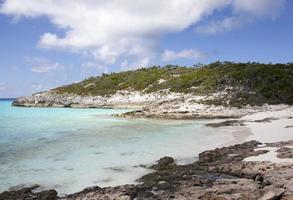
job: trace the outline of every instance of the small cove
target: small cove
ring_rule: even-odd
[[[176,158],[179,163],[192,162],[200,152],[234,141],[233,133],[224,129],[215,129],[204,126],[207,121],[201,120],[185,121],[179,120],[124,119],[112,117],[111,115],[128,111],[121,109],[69,109],[47,108],[21,108],[11,107],[11,100],[0,101],[0,190],[3,191],[15,186],[23,184],[27,185],[38,184],[45,189],[51,188],[55,189],[61,194],[66,194],[76,192],[93,185],[104,186],[112,186],[130,183],[134,183],[136,179],[149,171],[138,165],[150,165],[163,156],[171,156]]]

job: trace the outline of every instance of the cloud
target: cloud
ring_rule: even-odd
[[[57,62],[53,62],[45,58],[27,58],[26,61],[32,65],[31,71],[35,73],[52,73],[56,71],[64,69],[64,66],[61,64]]]
[[[197,60],[205,58],[207,55],[207,53],[205,53],[196,49],[187,49],[180,51],[176,52],[171,50],[165,50],[162,55],[162,60],[165,61],[171,61],[179,59],[188,59]]]
[[[284,6],[284,5],[286,2],[286,0],[234,0],[233,7],[235,13],[243,13],[259,17],[267,17],[274,18]]]
[[[209,23],[208,24],[197,27],[196,27],[195,31],[198,33],[204,34],[213,35],[220,33],[222,33],[233,30],[233,29],[242,27],[243,26],[247,23],[251,22],[251,20],[245,17],[240,16],[238,17],[229,17],[225,18],[222,20],[212,21]]]
[[[130,64],[128,60],[124,60],[121,64],[121,69],[122,71],[127,70],[132,70],[141,68],[146,67],[150,64],[150,58],[146,57],[147,58],[143,58],[135,61],[131,63]]]
[[[96,62],[100,62],[107,65],[116,63],[120,60],[127,60],[131,59],[143,61],[145,59],[152,59],[157,50],[156,46],[160,38],[164,35],[169,33],[180,32],[188,28],[197,24],[207,17],[212,15],[217,10],[222,10],[231,6],[233,11],[227,17],[242,15],[265,16],[276,13],[283,3],[283,0],[135,0],[109,0],[105,1],[99,0],[76,0],[72,1],[64,0],[25,0],[25,4],[23,0],[3,0],[0,10],[1,13],[11,16],[18,20],[24,17],[29,18],[47,17],[51,23],[63,31],[62,35],[52,32],[47,32],[40,36],[38,46],[42,48],[67,50],[72,52],[76,52],[93,57]]]
[[[195,28],[195,31],[198,33],[212,35],[229,31],[242,27],[253,22],[255,19],[268,18],[274,19],[283,7],[285,3],[285,0],[234,0],[232,6],[233,11],[232,16],[227,16],[222,19],[209,21],[208,23],[202,25]]]
[[[107,66],[101,65],[98,63],[90,61],[83,63],[81,69],[82,67],[82,73],[86,73],[92,70],[98,71],[102,71],[103,73],[107,73],[108,71],[108,70]]]
[[[110,0],[106,1],[92,0],[79,0],[71,1],[49,0],[26,0],[25,4],[22,0],[4,0],[0,10],[1,13],[20,19],[24,17],[28,18],[47,17],[53,25],[64,31],[64,36],[51,32],[44,33],[39,39],[38,46],[42,48],[57,49],[63,49],[93,56],[99,62],[106,64],[114,64],[120,58],[129,59],[133,57],[136,60],[141,60],[146,57],[151,58],[153,53],[153,48],[162,35],[172,32],[179,32],[187,28],[201,20],[203,16],[212,14],[214,10],[220,9],[228,5],[231,0],[201,0],[197,1],[191,0],[139,0],[135,1],[131,0]]]

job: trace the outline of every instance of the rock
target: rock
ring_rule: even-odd
[[[268,188],[263,189],[262,192],[264,192],[263,196],[258,199],[261,200],[275,200],[280,199],[283,194],[284,194],[285,190],[286,189],[280,188],[266,187]]]
[[[285,126],[285,128],[293,128],[293,125],[287,125],[289,126]]]
[[[199,199],[204,200],[228,200],[228,199],[222,196],[214,194],[206,194],[200,197],[199,198]]]
[[[37,198],[39,198],[41,200],[56,200],[57,198],[57,192],[54,190],[50,190],[46,191],[43,191],[37,194]]]
[[[156,162],[158,163],[150,167],[152,169],[158,170],[162,170],[167,168],[175,166],[175,163],[173,158],[171,157],[164,157],[162,158]]]
[[[274,120],[278,120],[278,118],[272,117],[267,117],[269,118],[265,118],[260,120],[254,120],[254,122],[261,123],[266,123],[270,122]]]
[[[114,187],[107,187],[103,188],[97,187],[93,187],[87,188],[80,192],[64,197],[57,197],[56,191],[52,190],[34,193],[32,188],[25,188],[0,194],[0,200],[39,200],[53,200],[57,199],[64,200],[142,200],[153,200],[174,199],[178,200],[193,199],[220,200],[240,199],[259,200],[272,200],[276,199],[289,200],[293,198],[293,165],[290,163],[252,162],[243,161],[244,158],[265,153],[265,151],[256,151],[260,143],[256,141],[251,141],[242,144],[206,151],[201,153],[197,162],[185,165],[176,165],[173,158],[169,157],[162,157],[152,168],[158,170],[139,178],[140,184],[134,185],[125,185]],[[292,143],[293,141],[286,141],[288,142],[271,143],[267,145],[280,147],[282,152],[289,150],[285,146]]]
[[[203,163],[224,162],[240,161],[244,159],[245,157],[254,156],[261,154],[267,153],[269,151],[264,150],[258,151],[254,151],[254,150],[260,143],[256,141],[249,141],[251,142],[247,142],[240,145],[235,145],[230,147],[216,148],[215,150],[211,150],[205,151],[199,154],[199,162]],[[228,156],[230,155],[235,155],[233,156]]]
[[[278,158],[293,158],[293,149],[291,148],[286,147],[282,147],[275,152],[279,153],[277,155]]]
[[[95,187],[90,187],[86,188],[80,192],[74,194],[68,195],[68,197],[73,198],[77,196],[80,196],[88,193],[97,192],[102,189],[98,186],[93,186]]]
[[[0,200],[56,200],[57,198],[57,192],[54,190],[48,190],[37,193],[34,193],[33,190],[37,188],[34,187],[29,187],[31,188],[25,188],[18,190],[14,191],[10,191],[4,192],[0,194]]]
[[[243,120],[227,120],[229,121],[225,121],[217,123],[210,123],[206,124],[206,126],[211,127],[218,128],[216,127],[231,126],[245,126],[244,122],[246,121]]]
[[[117,108],[136,109],[133,111],[116,115],[120,117],[137,118],[153,118],[176,119],[222,119],[239,118],[243,116],[261,111],[276,110],[287,108],[286,104],[282,106],[265,105],[256,107],[247,105],[248,106],[242,108],[232,107],[225,105],[217,105],[204,103],[206,99],[213,99],[226,94],[212,94],[205,96],[200,96],[189,93],[176,93],[165,90],[155,92],[147,93],[143,91],[135,91],[128,89],[130,90],[122,90],[118,91],[114,94],[110,94],[105,96],[84,96],[73,94],[63,93],[59,93],[54,90],[38,93],[31,96],[17,98],[12,104],[13,106],[36,107],[51,107],[74,108]],[[227,122],[231,125],[244,125],[240,122]],[[264,121],[273,120],[272,118],[262,120]]]
[[[280,147],[289,146],[293,146],[293,140],[288,140],[290,141],[285,141],[273,143],[265,143],[266,146],[271,147]]]

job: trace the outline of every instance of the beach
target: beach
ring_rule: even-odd
[[[293,140],[293,136],[291,128],[293,124],[292,113],[293,108],[286,106],[275,106],[271,111],[259,112],[235,119],[194,120],[167,120],[149,119],[145,121],[144,119],[136,119],[109,118],[110,121],[116,120],[120,121],[119,127],[123,128],[121,122],[136,121],[136,123],[132,124],[132,128],[138,128],[135,132],[141,127],[152,125],[155,128],[149,130],[163,130],[164,124],[168,127],[166,130],[172,138],[168,141],[158,143],[158,139],[154,140],[152,145],[161,145],[165,146],[161,150],[155,149],[156,153],[150,157],[146,156],[143,162],[135,158],[136,152],[130,149],[120,153],[121,159],[129,159],[133,158],[135,162],[129,163],[124,166],[119,163],[119,157],[115,158],[115,162],[111,161],[106,169],[113,177],[106,177],[99,182],[94,183],[96,180],[88,177],[88,175],[94,177],[92,173],[86,172],[84,177],[87,181],[83,181],[79,177],[75,187],[67,187],[68,181],[62,183],[54,186],[54,178],[51,183],[46,181],[48,185],[44,184],[40,178],[34,179],[28,184],[16,187],[11,187],[11,189],[15,189],[32,185],[37,184],[41,186],[38,190],[52,189],[59,189],[58,194],[62,196],[79,191],[86,187],[97,185],[101,187],[128,184],[137,184],[137,180],[141,177],[153,171],[147,168],[153,164],[159,158],[165,156],[170,156],[175,158],[175,163],[185,165],[198,160],[198,154],[203,151],[239,144],[252,140],[256,140],[262,143],[273,143],[283,141]],[[275,161],[276,163],[289,162],[293,162],[292,158],[277,158],[276,147],[274,148],[263,144],[260,149],[268,152],[262,155],[255,155],[245,158],[248,161]],[[78,163],[78,157],[72,158],[74,160],[68,160],[65,167],[72,175],[68,174],[65,178],[71,176],[71,180],[77,165],[72,163],[75,159]],[[183,129],[187,133],[193,130],[198,132],[198,129],[192,129],[197,123],[204,130],[199,137],[186,134],[182,133]],[[94,147],[91,145],[89,149],[85,151],[81,149],[80,156],[89,155],[91,159],[99,159],[100,155],[95,152],[92,156],[90,149]],[[99,168],[97,164],[96,167],[86,160],[88,156],[83,158],[84,162],[90,164],[93,172]],[[61,160],[54,161],[58,167],[58,162],[65,162],[66,157],[59,156]],[[85,165],[81,165],[83,170],[90,169]],[[40,170],[39,176],[45,171]],[[87,180],[94,180],[91,184]],[[27,175],[33,178],[28,171]],[[50,148],[51,144],[48,143],[47,147]],[[132,138],[131,142],[137,143]],[[95,118],[100,115],[92,115]],[[171,151],[173,147],[177,151]],[[30,108],[20,108],[24,110]],[[62,109],[58,109],[62,114]],[[95,110],[90,110],[93,114]],[[214,124],[212,128],[209,124]],[[126,126],[127,130],[131,127]],[[175,135],[171,136],[173,131]],[[205,141],[203,137],[207,137]],[[152,141],[148,138],[148,142]],[[103,186],[103,180],[105,185]]]

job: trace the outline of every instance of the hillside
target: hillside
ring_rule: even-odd
[[[218,92],[224,91],[228,94],[223,97],[212,100],[206,101],[204,103],[220,105],[226,105],[228,100],[229,105],[238,107],[245,104],[256,105],[260,105],[264,103],[273,104],[278,104],[282,103],[289,104],[293,104],[293,63],[283,64],[270,64],[248,63],[215,62],[211,64],[191,67],[185,67],[170,65],[164,67],[156,66],[149,68],[135,70],[117,73],[105,74],[87,79],[79,83],[61,87],[52,90],[59,94],[69,93],[84,96],[102,96],[114,94],[118,91],[125,90],[143,91],[145,93],[150,93],[168,89],[172,92],[179,93],[188,93],[196,95],[206,95]]]

